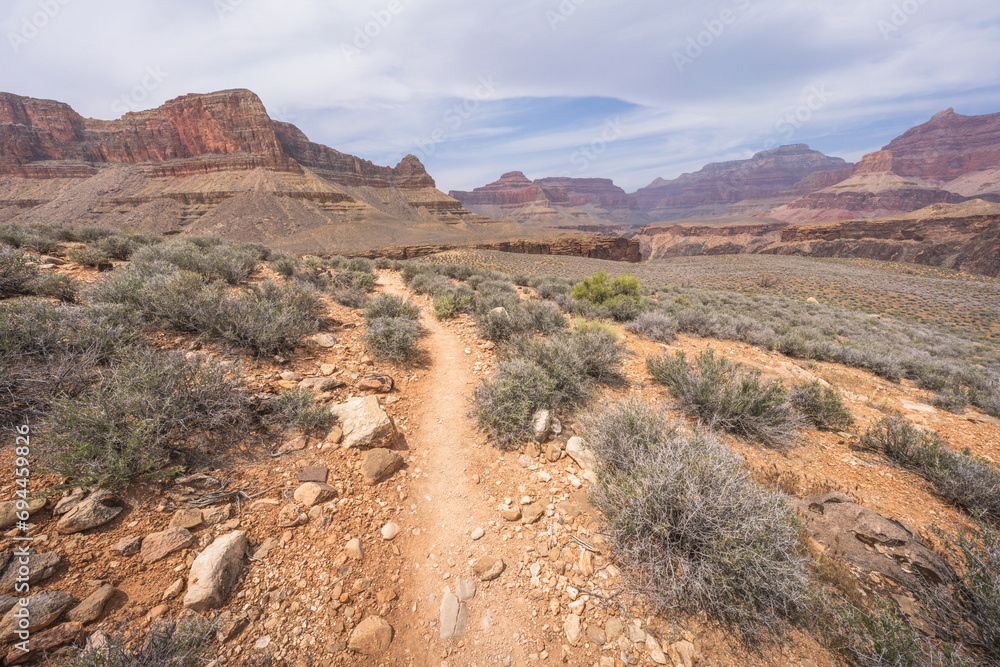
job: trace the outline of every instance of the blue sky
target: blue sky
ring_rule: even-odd
[[[144,110],[181,94],[244,87],[258,92],[273,117],[295,123],[313,140],[382,164],[394,164],[406,153],[418,154],[442,190],[470,189],[496,179],[503,171],[522,170],[531,178],[563,175],[610,178],[630,192],[660,177],[671,178],[709,162],[742,158],[783,143],[800,143],[854,161],[946,107],[963,114],[1000,113],[1000,4],[973,0],[631,0],[480,0],[474,4],[439,0],[173,0],[8,0],[0,11],[0,90],[67,102],[86,117],[115,118],[125,109]]]

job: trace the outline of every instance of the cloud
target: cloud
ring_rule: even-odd
[[[312,139],[386,165],[409,151],[420,155],[443,189],[470,189],[515,168],[537,177],[568,172],[610,178],[630,190],[716,160],[745,157],[776,142],[808,143],[825,152],[853,159],[880,147],[904,130],[947,106],[968,114],[1000,111],[1000,86],[992,83],[1000,66],[1000,6],[973,0],[843,0],[730,0],[616,3],[605,0],[484,0],[473,4],[428,0],[293,0],[178,0],[169,4],[147,0],[11,0],[0,12],[2,87],[11,92],[66,101],[83,114],[101,118],[117,117],[124,101],[145,109],[181,94],[246,86],[259,94],[273,115],[297,123]],[[482,78],[498,82],[487,96],[482,94]],[[608,122],[625,128],[607,142]],[[149,67],[166,74],[150,87]],[[809,91],[818,87],[828,93],[821,103]]]

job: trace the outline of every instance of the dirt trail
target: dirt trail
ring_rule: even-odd
[[[436,665],[527,665],[527,654],[515,639],[532,625],[531,614],[515,588],[505,588],[512,579],[517,555],[513,543],[503,542],[495,523],[500,517],[489,493],[499,487],[495,467],[500,453],[486,445],[476,445],[483,439],[469,416],[472,393],[477,382],[466,348],[457,336],[423,307],[421,321],[426,331],[420,345],[428,357],[426,372],[410,391],[421,404],[420,416],[406,436],[411,456],[409,467],[410,485],[404,534],[399,542],[404,562],[400,609],[409,615],[410,623],[396,627],[396,638],[383,664]],[[502,556],[509,570],[493,582],[477,582],[478,593],[468,604],[468,621],[463,638],[440,639],[439,613],[447,587],[453,592],[459,579],[474,578],[471,564],[485,555]],[[410,296],[398,274],[384,274],[379,283],[388,293]],[[473,541],[471,534],[479,527],[486,531],[483,538]]]

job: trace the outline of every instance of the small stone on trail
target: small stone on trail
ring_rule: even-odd
[[[306,482],[297,488],[293,496],[294,500],[308,507],[312,507],[319,504],[329,501],[337,497],[337,489],[325,483],[313,482]]]
[[[570,645],[575,647],[578,646],[582,638],[582,629],[580,617],[576,614],[570,614],[564,623],[564,630]]]
[[[393,540],[400,532],[400,527],[393,522],[389,522],[382,528],[381,533],[384,540],[389,541]]]
[[[355,652],[370,656],[378,655],[385,652],[391,644],[393,636],[393,627],[379,616],[368,616],[353,631],[348,642],[348,647]]]
[[[364,557],[364,549],[360,539],[354,538],[349,541],[345,547],[345,553],[349,558],[358,560]]]
[[[374,485],[389,477],[399,469],[404,463],[402,456],[391,450],[378,448],[365,452],[361,467],[361,474],[366,483]]]
[[[320,466],[304,466],[297,475],[297,481],[301,483],[312,482],[316,482],[324,484],[327,483],[329,472],[328,468]]]
[[[477,527],[471,534],[472,541],[478,540],[485,536],[485,532],[483,528]]]
[[[492,556],[487,556],[478,560],[475,564],[473,568],[476,575],[481,581],[491,581],[499,577],[505,569],[505,562],[500,558]]]
[[[179,509],[174,514],[169,524],[169,528],[178,528],[191,529],[203,525],[203,516],[201,510],[195,509]]]

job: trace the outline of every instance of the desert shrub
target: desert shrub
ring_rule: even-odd
[[[369,300],[369,296],[365,290],[351,287],[345,288],[337,288],[329,291],[330,297],[337,303],[343,306],[356,309],[360,309],[365,307]]]
[[[413,320],[418,320],[420,316],[419,307],[412,301],[393,294],[380,294],[372,299],[365,310],[364,316],[368,321],[380,318],[403,318]]]
[[[939,535],[951,553],[952,560],[958,564],[958,582],[955,599],[948,596],[937,596],[935,610],[949,621],[950,627],[964,643],[979,650],[992,661],[1000,661],[1000,534],[986,526],[970,527],[962,526],[954,536],[947,536],[939,530]]]
[[[125,261],[131,258],[132,254],[141,246],[141,240],[134,237],[116,234],[104,238],[96,242],[95,246],[105,254],[107,258]]]
[[[347,272],[364,273],[373,274],[374,268],[374,264],[372,260],[362,257],[357,257],[346,260],[340,267],[340,269]]]
[[[528,301],[523,305],[531,326],[534,330],[543,335],[548,335],[566,330],[567,320],[562,313],[558,305],[550,301]]]
[[[75,281],[68,276],[54,273],[44,273],[39,275],[30,282],[29,287],[31,293],[37,296],[52,298],[67,302],[72,302],[76,300],[77,290],[77,285]]]
[[[295,273],[299,266],[299,262],[293,257],[285,255],[271,259],[271,268],[277,273],[287,278],[292,276]]]
[[[315,401],[316,397],[311,391],[300,389],[295,389],[280,393],[273,403],[273,409],[271,416],[278,421],[294,424],[298,428],[304,431],[312,431],[328,425],[333,418],[328,407]]]
[[[530,283],[532,278],[530,275],[520,273],[512,275],[510,279],[513,284],[517,286],[523,287],[527,287]]]
[[[616,405],[592,418],[587,428],[588,442],[597,457],[598,485],[591,496],[606,518],[612,545],[632,590],[646,596],[659,608],[680,608],[689,613],[704,611],[733,628],[747,642],[763,641],[790,621],[796,621],[810,608],[812,597],[805,559],[800,552],[798,529],[793,512],[780,495],[754,484],[739,458],[712,436],[685,433],[643,402],[635,400]]]
[[[934,396],[932,402],[935,407],[952,413],[961,414],[965,411],[965,407],[970,403],[970,393],[968,388],[960,385],[955,385],[945,388]]]
[[[555,296],[569,294],[571,289],[570,286],[564,283],[550,282],[542,282],[535,287],[537,296],[541,299],[553,299]]]
[[[371,273],[356,271],[343,271],[333,275],[331,279],[331,286],[334,288],[362,290],[366,292],[374,291],[375,285],[375,277]]]
[[[0,298],[6,298],[29,292],[29,285],[36,277],[38,273],[37,269],[29,260],[28,256],[20,250],[4,247],[0,247]]]
[[[615,339],[621,338],[621,332],[615,324],[609,321],[600,319],[587,320],[578,316],[574,321],[573,328],[573,332],[601,332]]]
[[[675,340],[677,326],[673,319],[668,316],[658,312],[647,311],[640,314],[637,318],[625,325],[625,328],[635,334],[653,341],[668,343]]]
[[[825,387],[817,381],[797,386],[791,391],[791,402],[794,408],[809,419],[818,429],[834,431],[847,429],[854,423],[854,419],[839,393],[831,387]]]
[[[232,285],[243,284],[256,269],[261,261],[259,252],[250,246],[243,246],[226,243],[214,237],[204,238],[193,237],[182,240],[172,241],[142,248],[135,252],[132,257],[133,264],[140,266],[164,262],[209,278],[221,279]]]
[[[454,280],[465,281],[476,274],[476,270],[470,266],[454,264],[449,264],[444,266],[441,270],[443,274]]]
[[[385,257],[379,257],[374,260],[373,265],[374,269],[382,271],[383,270],[390,270],[393,266],[393,260]]]
[[[468,287],[462,286],[447,289],[440,293],[435,297],[434,304],[435,315],[437,319],[442,320],[457,316],[458,314],[470,312],[474,306],[475,295]]]
[[[221,438],[230,437],[248,424],[248,395],[225,370],[196,360],[189,360],[180,352],[165,353],[139,347],[128,351],[114,364],[104,369],[96,383],[80,397],[54,399],[52,415],[46,422],[50,430],[50,447],[44,452],[55,470],[74,479],[80,485],[120,486],[137,477],[157,476],[168,461],[171,450],[197,432]]]
[[[71,250],[68,254],[68,258],[73,262],[82,266],[97,267],[110,264],[111,257],[105,249],[96,246],[88,245],[83,248]]]
[[[214,640],[216,631],[214,624],[199,616],[191,616],[182,620],[157,622],[147,629],[132,631],[123,625],[119,631],[108,637],[104,644],[96,648],[88,646],[71,649],[68,655],[54,664],[60,667],[199,667],[207,662],[206,655],[210,650]]]
[[[375,356],[396,361],[403,361],[413,357],[418,353],[417,346],[421,332],[420,325],[415,321],[407,317],[380,317],[368,321],[364,340],[371,351]]]
[[[618,321],[630,321],[639,315],[644,308],[640,292],[641,287],[638,279],[633,276],[618,276],[609,283],[607,273],[599,272],[592,276],[584,279],[574,288],[571,293],[574,300],[591,304],[606,311],[608,315]]]
[[[693,368],[689,365],[685,354],[679,351],[675,357],[664,355],[647,358],[647,366],[654,379],[667,386],[683,407],[703,420],[712,428],[718,428],[759,441],[769,446],[783,446],[793,438],[802,421],[789,404],[787,390],[779,380],[762,382],[759,371],[747,369],[720,356],[709,348],[698,357]]]
[[[428,294],[432,295],[442,291],[450,287],[451,283],[448,279],[435,273],[422,273],[416,275],[409,283],[410,288],[419,294]]]
[[[865,445],[882,453],[926,478],[941,496],[976,516],[996,524],[1000,523],[1000,471],[992,464],[971,454],[968,450],[959,452],[949,449],[936,434],[919,429],[903,418],[897,416],[883,418],[872,424],[861,440]]]
[[[519,305],[510,305],[509,307],[499,306],[493,309],[477,314],[475,319],[480,337],[496,343],[501,343],[519,334],[527,332],[530,328],[531,324],[524,308]]]
[[[486,279],[479,282],[475,288],[479,292],[486,295],[493,294],[504,294],[517,295],[517,289],[509,280]]]
[[[549,407],[553,399],[554,382],[542,368],[533,362],[522,360],[502,361],[493,376],[484,380],[476,389],[474,395],[474,413],[479,427],[490,434],[496,446],[505,450],[516,449],[529,432],[531,418],[538,409]]]

